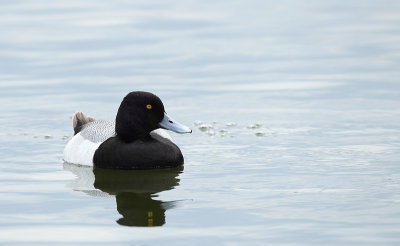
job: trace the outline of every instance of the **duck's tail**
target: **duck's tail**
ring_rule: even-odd
[[[76,134],[81,131],[83,125],[84,125],[90,122],[95,121],[95,119],[91,117],[87,116],[86,116],[81,112],[75,112],[72,116],[72,125],[74,130],[74,134]]]

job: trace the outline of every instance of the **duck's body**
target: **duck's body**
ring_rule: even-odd
[[[120,107],[115,121],[110,121],[96,120],[81,113],[75,113],[72,120],[75,133],[74,137],[68,142],[64,150],[64,159],[66,162],[103,168],[122,169],[149,169],[173,167],[179,166],[183,164],[183,157],[181,151],[172,141],[168,134],[159,127],[172,130],[181,133],[192,132],[189,128],[171,120],[164,112],[164,108],[160,99],[152,94],[144,92],[132,92],[125,97]]]
[[[106,168],[111,165],[116,169],[151,169],[175,167],[183,165],[183,157],[179,148],[172,141],[157,134],[152,134],[146,139],[139,139],[127,144],[118,137],[111,137],[109,138],[99,146],[94,155],[93,161],[97,167]],[[132,168],[132,163],[134,163],[134,168]]]

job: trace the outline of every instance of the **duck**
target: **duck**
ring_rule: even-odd
[[[169,130],[181,134],[193,132],[190,128],[172,119],[166,112],[163,103],[159,97],[149,92],[141,91],[134,91],[129,93],[123,98],[116,115],[115,121],[97,120],[80,112],[75,112],[72,117],[72,126],[74,131],[74,135],[68,142],[64,149],[63,156],[63,160],[68,163],[86,166],[93,166],[93,168],[120,169],[151,169],[172,168],[184,165],[184,159],[181,151],[177,145],[173,142],[169,134],[164,130]]]

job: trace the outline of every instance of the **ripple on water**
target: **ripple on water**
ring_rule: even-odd
[[[252,123],[244,127],[240,126],[234,122],[217,122],[213,121],[212,123],[208,123],[200,121],[195,121],[194,125],[197,129],[205,135],[215,137],[213,136],[224,137],[228,136],[233,137],[241,135],[248,135],[252,136],[261,137],[274,134],[273,131],[265,127],[260,123]]]

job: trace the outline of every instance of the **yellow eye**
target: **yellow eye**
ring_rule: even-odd
[[[151,104],[147,104],[146,107],[148,109],[152,109],[152,105]]]

